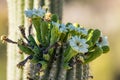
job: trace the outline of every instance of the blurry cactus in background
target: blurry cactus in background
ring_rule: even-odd
[[[68,24],[63,24],[61,20],[62,20],[62,5],[63,1],[61,0],[57,0],[53,1],[45,0],[38,1],[32,0],[24,0],[26,1],[18,0],[20,1],[14,0],[12,1],[8,0],[9,14],[9,33],[8,39],[6,35],[1,36],[1,40],[4,42],[12,43],[17,44],[18,48],[14,45],[10,44],[8,44],[8,76],[8,80],[87,80],[92,77],[89,73],[89,63],[101,55],[101,54],[106,53],[109,51],[109,46],[108,42],[107,37],[103,35],[101,31],[97,29],[87,29],[83,27],[82,27],[78,24],[66,23]],[[19,50],[20,54],[16,54]],[[40,2],[41,4],[42,7],[40,7]],[[19,27],[15,26],[20,25]],[[16,64],[18,68],[16,68]],[[17,31],[18,29],[19,28],[19,31]],[[12,40],[10,39],[9,38],[12,38]],[[25,12],[25,17],[24,15]]]

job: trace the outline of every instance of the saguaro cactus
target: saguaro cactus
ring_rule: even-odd
[[[62,7],[63,1],[61,0],[8,0],[9,23],[9,37],[18,42],[16,42],[11,40],[5,36],[1,37],[2,41],[4,41],[18,45],[18,49],[16,45],[8,44],[8,65],[7,69],[8,71],[7,76],[7,80],[88,80],[90,76],[89,75],[89,67],[88,63],[100,56],[103,53],[105,53],[109,51],[109,47],[108,45],[107,38],[102,35],[100,31],[101,30],[95,29],[96,30],[91,29],[87,29],[83,28],[78,24],[67,23],[66,25],[61,23],[62,17]],[[46,10],[41,8],[40,5],[47,8]],[[34,26],[35,31],[31,31]],[[22,68],[23,69],[18,69],[18,68]],[[55,14],[50,14],[53,13]],[[19,27],[17,26],[20,25]],[[20,49],[21,51],[18,50]],[[16,66],[17,63],[17,68]]]
[[[59,16],[62,20],[62,5],[63,1],[61,0],[53,0],[55,1],[49,0],[7,0],[8,6],[8,10],[9,30],[8,35],[9,33],[9,37],[12,37],[13,40],[17,40],[18,36],[19,38],[18,33],[19,35],[18,26],[21,25],[25,25],[25,28],[27,28],[29,24],[28,20],[24,17],[24,10],[27,9],[31,9],[40,7],[40,5],[42,6],[46,6],[48,9],[54,13],[57,13],[61,15]],[[29,63],[27,64],[26,65],[23,71],[23,69],[18,69],[16,66],[17,63],[22,60],[27,56],[25,55],[18,54],[19,51],[17,47],[11,44],[8,44],[7,49],[7,59],[8,57],[7,62],[7,80],[25,80],[29,72],[31,74],[32,72],[30,68],[30,64]],[[60,3],[57,3],[58,2]],[[56,10],[58,11],[55,11]]]

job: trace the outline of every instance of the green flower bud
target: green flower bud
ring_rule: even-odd
[[[42,65],[41,69],[43,70],[47,68],[47,64],[49,64],[45,61],[40,61],[38,62]]]
[[[55,14],[53,14],[51,18],[52,21],[57,22],[58,20],[58,16]]]
[[[43,54],[43,58],[48,61],[50,60],[50,55],[48,54]]]
[[[30,47],[38,46],[37,45],[37,44],[33,36],[31,35],[29,35],[28,38]]]
[[[40,28],[41,32],[41,36],[42,42],[41,42],[43,46],[47,46],[49,42],[48,37],[48,23],[44,21],[42,21],[41,24]]]
[[[67,48],[64,54],[66,55],[64,56],[64,61],[66,63],[69,62],[72,57],[75,57],[79,53],[73,50],[72,48],[68,48],[68,49]],[[66,53],[68,53],[66,54]],[[69,51],[68,50],[69,50]],[[67,51],[68,51],[68,52]]]
[[[102,46],[103,52],[104,53],[108,53],[106,52],[110,51],[110,47],[108,46]]]
[[[36,33],[37,40],[38,40],[40,44],[42,42],[41,37],[41,32],[40,28],[41,20],[40,18],[35,18],[31,20],[33,21],[32,22],[34,26]]]
[[[63,66],[63,68],[67,70],[73,68],[69,66],[69,63],[64,63]]]
[[[91,39],[94,45],[99,39],[101,34],[101,31],[97,29],[93,31],[93,35],[92,35]]]
[[[101,47],[95,47],[95,48],[92,52],[88,52],[85,59],[85,63],[88,63],[94,60],[98,57],[103,53],[103,51]]]
[[[26,45],[25,45],[22,39],[19,39],[18,42],[18,46],[20,50],[26,54],[33,55],[35,53]]]
[[[50,45],[52,45],[59,40],[61,33],[59,30],[59,25],[60,27],[59,23],[54,23],[53,21],[53,28],[51,30],[51,36],[50,41]]]

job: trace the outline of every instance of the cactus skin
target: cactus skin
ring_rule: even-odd
[[[13,76],[16,76],[16,72],[15,74],[16,70],[16,64],[15,66],[16,62],[15,60],[16,58],[16,47],[12,46],[14,45],[9,44],[7,45],[8,49],[7,47],[7,54],[8,52],[7,57],[8,55],[7,60],[7,72],[8,70],[7,75],[7,80],[15,80],[15,77]],[[16,15],[15,11],[16,9],[16,7],[14,6],[18,5],[14,3],[16,3],[16,0],[9,0],[6,2],[10,3],[8,5],[8,10],[9,14],[8,12],[9,24],[9,28],[10,26],[9,30],[9,34],[8,32],[9,36],[9,37],[16,36],[15,33],[17,32],[14,30],[17,30],[16,27],[12,28],[14,27],[12,26],[16,26],[16,23],[13,22],[16,21],[16,16],[13,17],[12,15]],[[13,37],[13,39],[16,39],[16,37]],[[11,55],[11,49],[13,53]],[[11,33],[12,32],[14,33]]]
[[[20,34],[18,30],[17,32],[18,29],[18,26],[21,25],[23,25],[28,26],[29,24],[28,20],[24,17],[24,10],[28,8],[31,9],[33,8],[33,0],[7,0],[8,6],[8,11],[9,29],[8,31],[9,37],[12,37],[12,39],[16,40],[20,37],[17,36]],[[7,48],[8,46],[7,51],[8,58],[7,61],[8,59],[7,63],[8,67],[7,65],[7,80],[25,80],[27,79],[26,76],[27,78],[26,73],[29,72],[30,74],[30,67],[29,69],[26,63],[26,65],[23,71],[23,69],[18,69],[16,66],[18,63],[19,62],[25,58],[27,56],[22,54],[18,54],[18,50],[19,51],[17,47],[10,44],[9,45],[8,43]]]
[[[24,7],[24,0],[7,0],[8,6],[8,10],[9,24],[9,33],[8,31],[9,37],[12,37],[12,39],[17,40],[18,36],[16,36],[20,33],[16,30],[18,30],[18,25],[23,25],[24,23],[24,9],[23,11]],[[8,44],[7,53],[8,53],[7,56],[8,56],[7,59],[8,57],[7,61],[8,59],[7,64],[8,64],[7,67],[7,80],[22,80],[23,77],[22,76],[24,75],[22,74],[23,72],[22,68],[21,70],[17,68],[16,67],[17,62],[19,62],[23,59],[23,55],[17,54],[16,53],[18,52],[18,48],[10,44]]]

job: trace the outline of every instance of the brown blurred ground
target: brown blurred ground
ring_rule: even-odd
[[[119,51],[120,45],[120,24],[120,0],[66,0],[66,1],[64,4],[63,17],[63,21],[64,23],[68,22],[79,23],[84,26],[88,28],[98,28],[103,31],[104,34],[107,35],[108,35],[110,43],[111,49],[111,51],[107,54],[103,55],[91,63],[91,73],[94,77],[94,79],[92,80],[120,80],[120,79],[112,79],[113,75],[114,77],[114,72],[116,73],[116,77],[120,76],[120,55],[120,49]],[[7,34],[7,28],[8,30],[7,24],[8,26],[7,17],[7,6],[5,0],[0,0],[0,37],[2,33],[3,34]],[[5,45],[1,44],[1,41],[0,44],[0,80],[6,80],[5,76],[6,72],[6,53],[5,49],[6,49]]]

